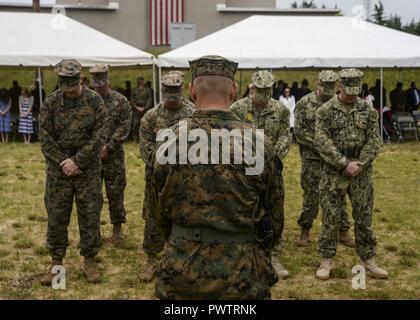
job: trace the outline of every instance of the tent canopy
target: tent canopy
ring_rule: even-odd
[[[290,68],[307,68],[311,67],[322,68],[357,67],[361,68],[368,67],[420,67],[420,37],[349,17],[265,16],[255,15],[233,25],[172,51],[158,56],[158,63],[160,67],[189,68],[188,61],[206,55],[220,55],[239,63],[239,68],[246,69],[267,68],[271,69]]]
[[[63,59],[75,58],[84,66],[89,66],[99,63],[105,63],[112,66],[123,66],[146,65],[154,64],[155,60],[152,55],[135,48],[61,14],[27,13],[0,12],[1,27],[0,32],[0,65],[7,66],[24,66],[41,67],[54,66]]]

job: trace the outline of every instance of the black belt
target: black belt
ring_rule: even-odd
[[[172,228],[172,235],[173,237],[185,240],[204,243],[225,244],[237,244],[250,243],[255,241],[254,235],[251,233],[238,233],[218,231],[214,229],[205,227],[198,227],[196,228],[184,227],[173,223]]]
[[[355,148],[351,149],[344,149],[340,150],[343,155],[348,158],[359,158],[361,153],[362,148]]]

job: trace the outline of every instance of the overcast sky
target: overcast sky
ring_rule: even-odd
[[[413,18],[417,19],[420,18],[420,0],[381,0],[385,8],[386,14],[391,14],[391,13],[400,15],[405,23],[409,22]],[[333,8],[337,3],[338,7],[342,10],[345,15],[352,15],[352,8],[356,5],[363,5],[365,0],[315,0],[315,3],[320,7],[324,4],[328,7]],[[295,0],[277,0],[277,6],[283,8],[290,8],[290,4]],[[0,0],[0,2],[6,2],[31,3],[33,0]],[[50,4],[55,2],[55,0],[41,0],[41,3]],[[379,0],[371,0],[372,8],[374,4],[379,2]],[[297,0],[299,4],[303,0]],[[198,1],[206,1],[204,0],[195,0]],[[373,13],[373,7],[371,11]]]
[[[420,0],[381,0],[384,6],[387,15],[392,14],[397,14],[402,17],[404,23],[411,21],[412,18],[419,19],[420,17]],[[352,15],[352,8],[356,5],[363,5],[365,0],[314,0],[316,4],[320,7],[324,4],[328,7],[334,8],[335,4],[342,10],[345,15]],[[293,0],[277,0],[277,6],[283,8],[290,8],[290,4],[295,1]],[[380,1],[378,0],[371,0],[371,13],[373,13],[373,6]],[[303,0],[295,0],[299,3]]]

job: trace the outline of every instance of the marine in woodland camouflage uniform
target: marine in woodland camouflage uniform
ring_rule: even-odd
[[[321,106],[333,97],[337,90],[337,85],[339,78],[338,74],[333,71],[327,70],[320,73],[318,79],[318,90],[303,97],[296,105],[296,112],[295,133],[297,142],[300,147],[300,151],[302,167],[301,176],[301,186],[304,192],[303,197],[302,209],[298,224],[301,228],[301,234],[300,238],[297,242],[298,245],[305,246],[309,244],[309,233],[318,212],[319,202],[319,183],[321,178],[322,166],[322,161],[314,142],[316,113]],[[350,223],[347,212],[344,209],[341,214],[339,231],[340,230],[339,238],[340,242],[350,247],[354,247],[354,242],[349,235]]]
[[[143,77],[139,77],[137,80],[137,87],[133,89],[132,94],[131,101],[133,109],[132,122],[131,138],[138,141],[139,137],[138,134],[139,130],[140,122],[142,118],[147,111],[153,107],[153,94],[152,89],[146,86]]]
[[[100,64],[94,66],[89,70],[93,77],[93,86],[97,92],[101,95],[105,103],[108,115],[108,121],[106,124],[106,142],[102,149],[100,154],[103,166],[102,177],[105,183],[105,187],[109,205],[110,218],[113,225],[113,236],[111,240],[117,245],[122,239],[121,230],[121,225],[126,222],[126,213],[124,205],[124,194],[126,183],[125,157],[123,144],[130,132],[131,127],[132,109],[130,103],[124,96],[110,88],[109,66]]]
[[[81,66],[76,60],[63,60],[54,68],[58,76],[60,89],[51,94],[46,100],[40,112],[40,139],[42,151],[46,159],[47,167],[47,177],[45,197],[45,206],[48,213],[48,222],[47,245],[53,260],[53,265],[62,265],[68,243],[68,229],[74,199],[76,203],[80,233],[80,254],[85,257],[84,270],[88,280],[95,283],[101,278],[94,258],[100,249],[100,211],[102,203],[100,150],[104,144],[106,136],[104,128],[106,121],[106,108],[100,95],[82,85],[80,76]],[[42,283],[46,285],[51,284],[52,274],[47,274]]]
[[[244,171],[247,165],[243,164],[187,164],[163,165],[154,160],[153,175],[153,193],[157,226],[167,241],[157,275],[156,294],[160,299],[264,299],[270,297],[270,289],[277,281],[277,276],[270,262],[269,254],[255,240],[253,215],[256,222],[262,223],[262,217],[266,212],[272,222],[273,237],[269,250],[279,241],[283,228],[283,217],[282,205],[269,209],[272,203],[281,203],[282,199],[279,191],[278,178],[275,172],[273,154],[266,142],[264,150],[264,171],[259,175],[247,176]],[[207,56],[191,62],[193,83],[191,87],[191,94],[196,104],[197,109],[192,116],[186,118],[188,133],[195,129],[202,129],[210,136],[211,129],[239,129],[242,134],[244,129],[256,129],[240,121],[228,108],[236,93],[236,86],[233,82],[237,64],[216,56]],[[179,140],[179,125],[172,127]],[[221,148],[219,140],[219,161]],[[231,140],[231,158],[233,153]]]
[[[274,154],[276,155],[276,166],[278,179],[280,180],[280,191],[282,195],[282,203],[284,203],[284,185],[282,173],[283,169],[283,165],[282,160],[287,154],[291,145],[292,137],[290,130],[290,113],[288,109],[278,101],[272,98],[272,86],[274,82],[273,74],[265,70],[254,72],[252,79],[252,87],[249,96],[235,102],[230,108],[232,112],[238,116],[241,120],[254,126],[259,129],[264,129],[264,133],[268,136],[270,145]],[[273,262],[280,277],[284,278],[288,276],[288,272],[279,262],[277,258]],[[284,212],[284,207],[280,209]]]
[[[338,231],[340,218],[345,205],[345,195],[348,194],[352,205],[355,228],[356,251],[361,260],[361,264],[377,277],[386,278],[388,273],[378,267],[373,259],[376,254],[376,240],[372,228],[372,214],[374,194],[372,179],[372,163],[378,154],[381,144],[378,129],[378,114],[368,103],[358,97],[360,92],[363,73],[356,69],[344,69],[339,74],[341,81],[341,93],[334,97],[320,108],[317,112],[315,135],[315,142],[318,151],[324,161],[320,185],[321,205],[323,212],[322,226],[318,244],[318,252],[324,258],[316,274],[319,279],[325,280],[329,278],[333,258],[336,253]]]
[[[170,72],[162,77],[161,82],[162,88],[163,102],[159,104],[145,114],[141,121],[139,136],[140,155],[146,165],[145,174],[146,179],[143,206],[143,211],[142,216],[145,221],[143,248],[148,257],[148,264],[140,274],[140,280],[147,282],[153,279],[157,266],[157,254],[163,250],[164,244],[164,240],[156,227],[155,219],[151,212],[150,208],[153,204],[149,195],[151,186],[150,183],[150,170],[149,170],[152,153],[156,144],[156,137],[159,130],[169,128],[175,124],[180,120],[190,115],[194,112],[195,106],[189,101],[183,97],[183,84],[184,86],[183,74],[179,72]]]

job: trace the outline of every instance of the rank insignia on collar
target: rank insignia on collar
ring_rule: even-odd
[[[246,116],[246,120],[249,121],[253,120],[253,114],[249,112],[248,112]]]

